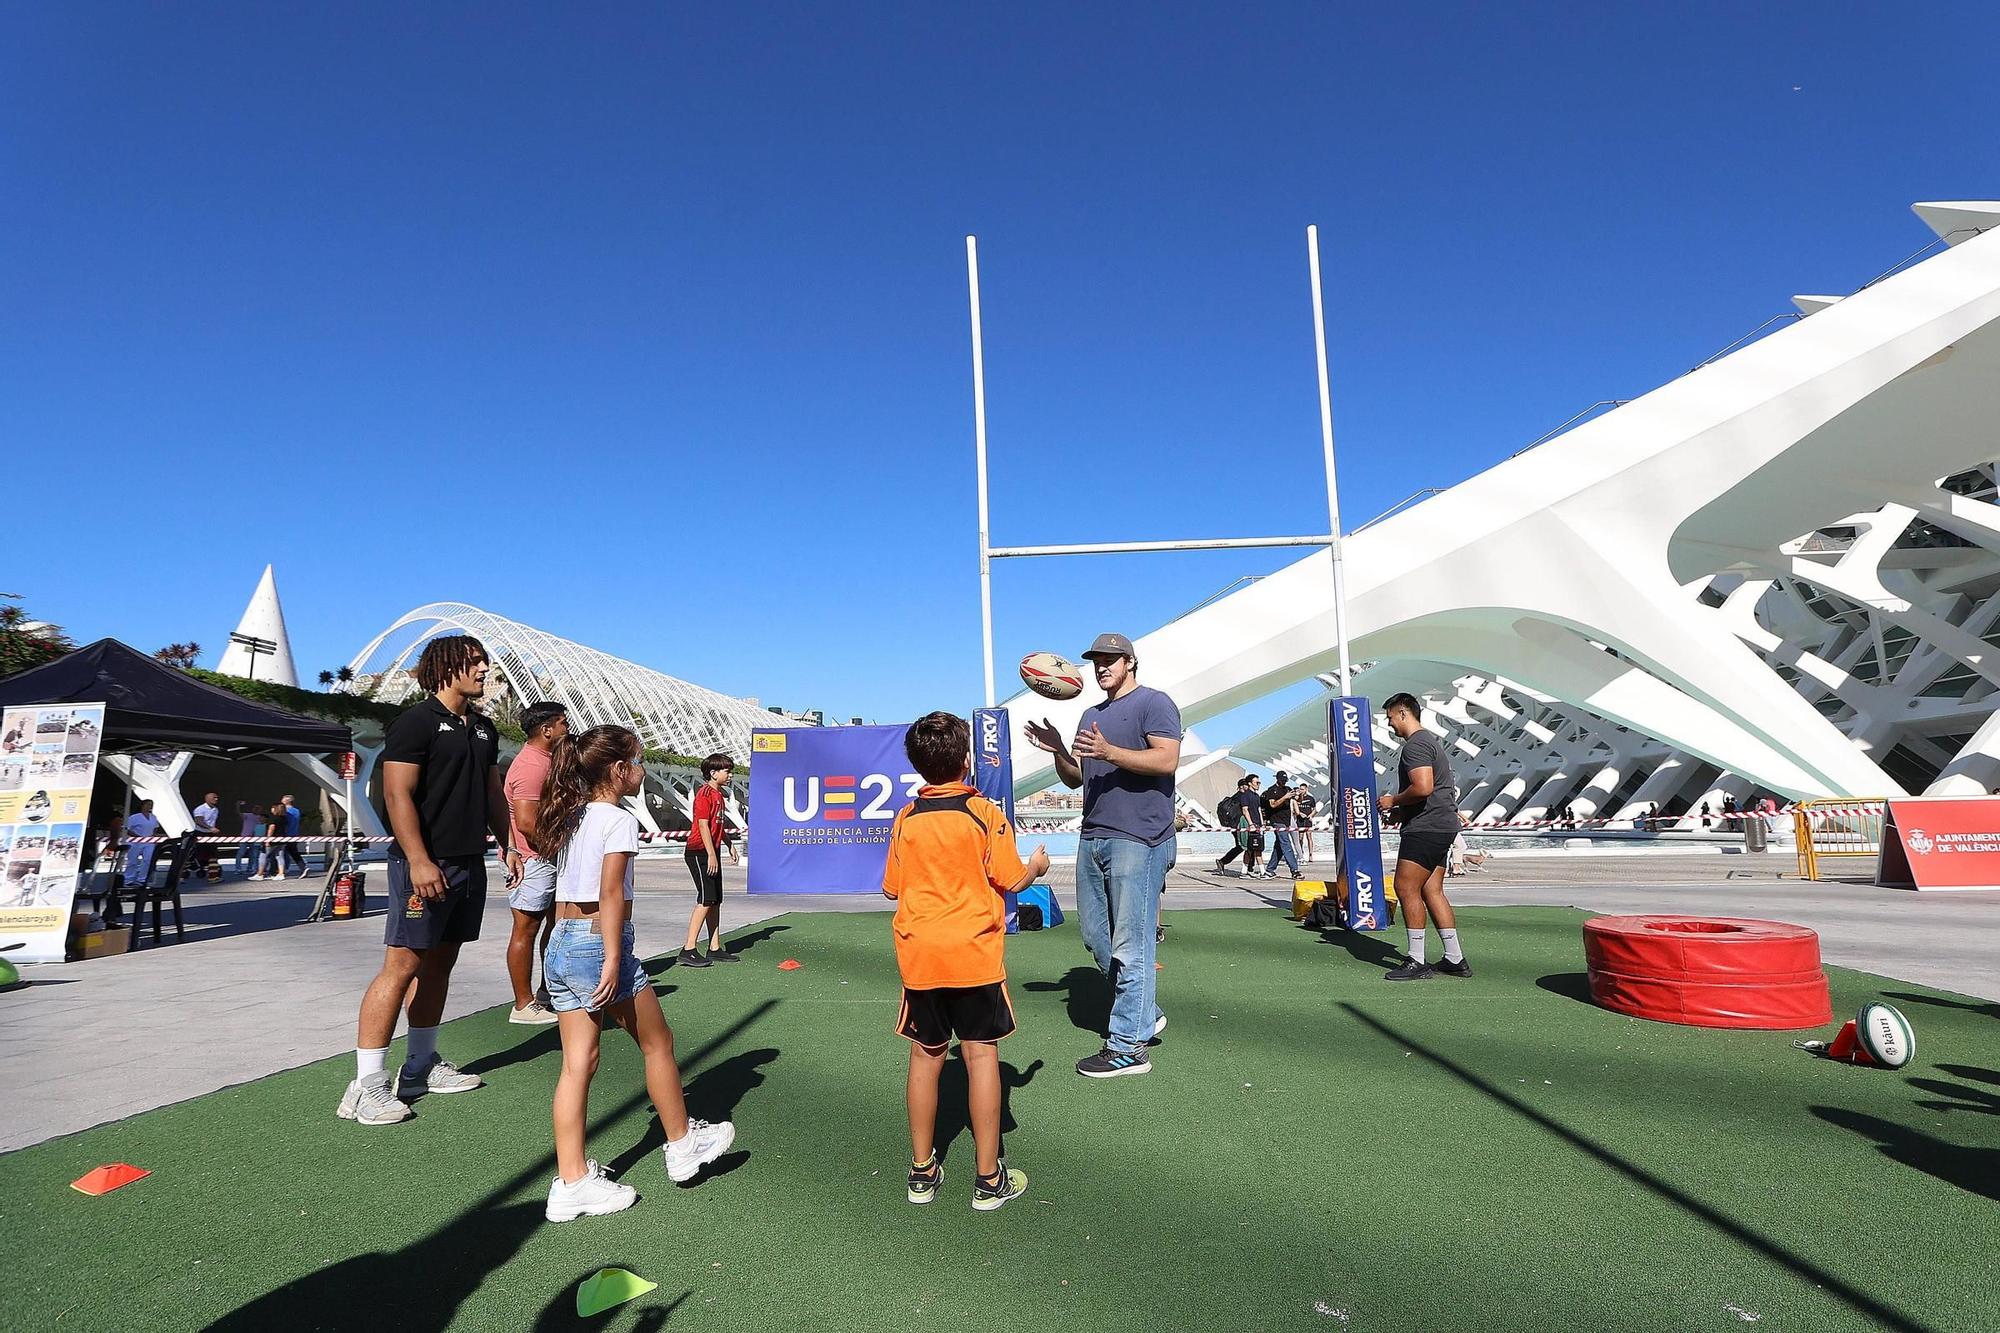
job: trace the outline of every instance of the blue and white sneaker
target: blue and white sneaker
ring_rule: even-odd
[[[1076,1063],[1076,1071],[1085,1077],[1106,1078],[1149,1073],[1152,1067],[1145,1051],[1122,1052],[1106,1047],[1097,1053]]]

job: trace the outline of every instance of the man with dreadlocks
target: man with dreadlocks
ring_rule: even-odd
[[[437,1034],[452,970],[462,943],[478,938],[485,904],[485,840],[489,831],[506,854],[509,885],[521,874],[521,859],[509,840],[509,815],[498,764],[498,738],[494,724],[472,706],[483,694],[489,661],[481,643],[468,635],[439,636],[427,643],[415,668],[415,680],[430,696],[395,719],[386,730],[382,761],[384,799],[395,840],[387,864],[388,909],[385,962],[361,1002],[356,1052],[357,1070],[338,1107],[338,1116],[370,1125],[393,1124],[412,1115],[406,1101],[428,1093],[447,1094],[475,1090],[482,1082],[437,1054]],[[395,1079],[385,1067],[398,1013],[406,1004],[409,1022],[407,1057]]]

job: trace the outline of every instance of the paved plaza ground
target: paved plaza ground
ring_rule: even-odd
[[[309,899],[263,884],[194,892],[187,943],[51,969],[0,1002],[0,1075],[9,1091],[0,1155],[0,1223],[10,1238],[0,1328],[567,1328],[575,1283],[593,1267],[621,1262],[661,1288],[599,1324],[623,1328],[1218,1328],[1963,1328],[1981,1324],[2000,1159],[2000,971],[1990,955],[2000,895],[1922,895],[1797,880],[1786,856],[1622,854],[1501,857],[1453,887],[1476,977],[1392,988],[1378,979],[1400,937],[1321,936],[1275,910],[1290,886],[1181,867],[1170,884],[1161,996],[1173,1020],[1151,1076],[1097,1085],[1067,1067],[1094,1047],[1105,1001],[1071,924],[1009,944],[1020,1032],[1006,1044],[1013,1160],[1031,1173],[1030,1196],[993,1217],[963,1207],[970,1139],[957,1129],[946,1199],[926,1211],[902,1203],[901,1045],[889,1034],[896,986],[880,899],[728,898],[745,964],[690,974],[653,963],[698,1114],[733,1114],[743,1134],[723,1173],[690,1190],[665,1185],[632,1052],[610,1040],[593,1107],[593,1150],[642,1190],[633,1213],[553,1228],[542,1222],[555,1033],[505,1024],[502,909],[460,964],[443,1047],[491,1085],[382,1130],[336,1121],[359,993],[380,960],[380,921],[297,926]],[[1791,1050],[1790,1034],[1709,1032],[1622,1019],[1584,1001],[1579,922],[1597,910],[1772,916],[1819,930],[1839,1013],[1886,994],[1917,1024],[1919,1061],[1898,1074],[1829,1065]],[[676,948],[688,905],[678,859],[644,861],[636,910],[642,955]],[[109,1160],[149,1166],[154,1176],[96,1201],[62,1186]],[[1901,1262],[1869,1261],[1887,1235]]]

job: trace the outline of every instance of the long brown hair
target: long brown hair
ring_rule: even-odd
[[[598,790],[608,784],[612,768],[619,762],[632,762],[642,751],[636,734],[623,726],[602,725],[556,742],[551,748],[551,764],[538,813],[537,830],[531,845],[544,860],[553,862],[575,834],[582,821],[584,809]]]

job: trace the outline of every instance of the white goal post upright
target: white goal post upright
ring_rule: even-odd
[[[986,420],[982,329],[976,236],[966,236],[966,248],[972,346],[984,684],[985,706],[996,707],[990,563],[995,559],[1052,556],[1119,554],[1141,552],[1326,546],[1331,555],[1340,693],[1348,693],[1350,674],[1343,567],[1316,225],[1307,227],[1323,457],[1329,509],[1328,533],[1299,536],[1121,542],[995,547],[990,540]]]

